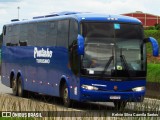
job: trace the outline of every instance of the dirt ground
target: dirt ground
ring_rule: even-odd
[[[160,83],[147,82],[146,89],[146,97],[155,98],[160,99]]]

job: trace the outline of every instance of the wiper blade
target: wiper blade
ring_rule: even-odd
[[[105,66],[104,70],[102,72],[101,77],[103,77],[103,76],[111,63],[114,57],[115,56],[111,56]]]
[[[129,76],[129,68],[126,60],[124,55],[120,55],[121,60],[125,69],[128,73]]]

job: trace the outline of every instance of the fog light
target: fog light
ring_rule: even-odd
[[[132,90],[137,92],[145,90],[145,87],[143,86],[141,87],[137,87],[132,89]]]

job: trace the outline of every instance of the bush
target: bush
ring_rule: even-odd
[[[148,30],[156,30],[155,26],[151,26],[146,29]]]
[[[157,39],[160,39],[160,30],[144,30],[145,37],[153,37]]]
[[[160,30],[160,24],[155,24],[155,28],[156,30]]]
[[[156,39],[158,42],[160,46],[160,30],[144,30],[144,32],[145,38],[152,37]],[[151,44],[147,44],[147,53],[152,54],[152,48]]]

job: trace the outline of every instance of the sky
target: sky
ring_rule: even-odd
[[[47,15],[54,12],[70,11],[85,12],[105,13],[108,14],[120,14],[133,12],[137,11],[141,11],[145,13],[148,13],[156,15],[160,15],[160,0],[112,0],[0,0],[0,34],[2,31],[2,26],[7,23],[8,23],[13,19],[17,19],[18,17],[18,6],[19,8],[19,18],[20,20],[27,19],[32,19],[32,17],[36,16]]]

